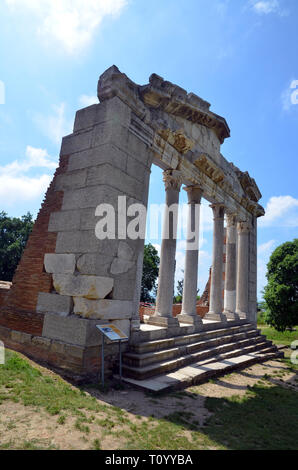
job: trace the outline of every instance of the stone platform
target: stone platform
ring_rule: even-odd
[[[267,340],[255,326],[245,320],[229,321],[224,323],[207,320],[203,320],[203,329],[196,332],[194,327],[183,325],[178,329],[172,331],[168,329],[149,325],[142,325],[141,330],[134,339],[136,341],[123,356],[123,381],[136,387],[154,392],[162,392],[182,388],[200,383],[228,372],[246,367],[254,363],[261,362],[277,357],[281,358],[282,354],[272,342]]]

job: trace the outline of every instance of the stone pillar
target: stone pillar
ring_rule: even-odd
[[[236,313],[242,318],[248,318],[249,307],[248,298],[249,265],[249,241],[250,225],[247,221],[243,221],[238,223],[237,229],[238,231],[238,248],[237,271],[236,296]]]
[[[178,220],[178,212],[179,194],[182,182],[180,172],[173,170],[165,170],[163,174],[163,180],[165,184],[166,196],[166,201],[163,224],[163,229],[161,250],[157,297],[155,314],[150,319],[148,323],[163,326],[179,326],[178,318],[172,317],[174,289],[175,265],[177,228]]]
[[[236,242],[237,232],[236,225],[237,223],[236,218],[236,214],[227,214],[226,246],[226,263],[225,278],[224,301],[224,314],[230,319],[239,319],[239,317],[236,313]]]
[[[214,229],[213,230],[213,254],[211,278],[210,299],[210,304],[209,311],[205,318],[222,321],[226,321],[226,317],[223,313],[223,253],[224,231],[224,205],[220,203],[217,203],[210,206],[213,210]]]
[[[199,243],[200,209],[201,198],[203,191],[199,186],[191,186],[184,188],[187,192],[188,196],[188,210],[187,233],[185,261],[183,294],[182,307],[182,311],[178,318],[180,323],[185,323],[194,324],[198,326],[203,324],[201,317],[196,313],[197,293],[198,269]]]

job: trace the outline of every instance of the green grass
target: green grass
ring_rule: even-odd
[[[208,437],[221,444],[226,448],[234,450],[260,449],[273,450],[296,450],[298,438],[298,410],[297,406],[298,400],[298,393],[292,390],[278,386],[270,387],[263,385],[255,385],[242,397],[236,396],[228,398],[208,398],[206,404],[208,409],[215,414],[209,420],[204,430]]]
[[[293,341],[298,340],[298,326],[294,328],[297,331],[291,331],[279,332],[273,328],[267,325],[257,325],[261,328],[262,334],[266,335],[267,339],[273,341],[274,344],[279,344],[286,345],[290,346]]]
[[[31,366],[27,361],[14,352],[6,351],[6,364],[0,367],[0,403],[8,399],[22,403],[26,406],[30,405],[45,408],[49,414],[54,415],[59,414],[67,410],[75,414],[82,416],[82,409],[98,412],[107,410],[107,406],[99,404],[95,398],[87,395],[83,390],[71,386],[57,376],[51,377],[45,374],[42,374],[40,370]]]
[[[244,396],[235,396],[227,398],[207,398],[206,407],[213,413],[204,427],[200,427],[194,412],[195,408],[199,405],[200,396],[186,391],[173,393],[179,404],[172,413],[160,418],[137,415],[134,421],[130,421],[128,413],[119,407],[101,404],[93,397],[86,394],[84,390],[73,387],[54,374],[50,376],[34,367],[17,353],[7,351],[6,364],[0,367],[0,403],[10,400],[34,407],[36,413],[42,408],[52,415],[57,415],[57,425],[66,426],[70,415],[76,418],[73,427],[82,433],[82,438],[94,449],[100,449],[103,439],[109,436],[119,441],[123,449],[168,450],[217,449],[296,449],[298,437],[297,421],[298,423],[297,403],[298,395],[296,391],[278,386],[268,386],[269,375],[255,386],[249,389]],[[26,441],[21,440],[19,444],[11,442],[0,444],[0,449],[33,449],[52,448],[43,441]],[[181,403],[192,396],[192,406],[187,405],[181,411]],[[96,432],[100,438],[95,439],[94,430],[97,425]],[[152,399],[144,395],[144,399],[148,402]],[[289,368],[294,369],[289,363]]]

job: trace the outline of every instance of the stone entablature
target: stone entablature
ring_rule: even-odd
[[[140,86],[131,81],[127,76],[119,71],[117,67],[113,66],[100,77],[98,84],[98,97],[101,102],[116,96],[123,100],[137,115],[130,120],[130,131],[136,135],[153,150],[155,163],[164,169],[176,169],[182,172],[183,182],[188,185],[198,184],[204,188],[204,196],[211,202],[222,202],[230,212],[237,212],[241,219],[252,216],[258,217],[265,214],[263,208],[258,204],[261,194],[255,182],[247,172],[243,173],[236,167],[225,159],[220,152],[220,146],[223,141],[230,136],[230,131],[225,119],[210,111],[210,104],[192,93],[188,93],[180,87],[164,80],[156,74],[151,75],[148,85]],[[79,120],[79,111],[75,120]]]

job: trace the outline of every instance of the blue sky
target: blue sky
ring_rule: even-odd
[[[209,101],[213,111],[225,117],[231,129],[231,136],[222,147],[222,152],[227,159],[254,177],[263,195],[261,202],[266,209],[266,215],[259,223],[258,242],[259,252],[259,293],[265,282],[266,263],[272,251],[278,244],[297,237],[298,216],[297,165],[298,87],[297,30],[298,4],[296,0],[129,0],[2,0],[0,7],[0,209],[13,216],[20,216],[29,210],[36,215],[56,165],[62,136],[71,132],[75,111],[95,101],[98,76],[111,65],[115,64],[134,81],[141,84],[147,83],[150,74],[154,72]],[[199,286],[202,293],[211,263],[212,234],[209,205],[204,201]],[[160,169],[153,168],[150,189],[150,202],[163,203],[164,197]],[[182,242],[178,242],[177,259],[177,278],[182,277],[184,255]],[[181,201],[186,202],[186,196],[182,190]],[[160,240],[152,240],[157,246]]]

